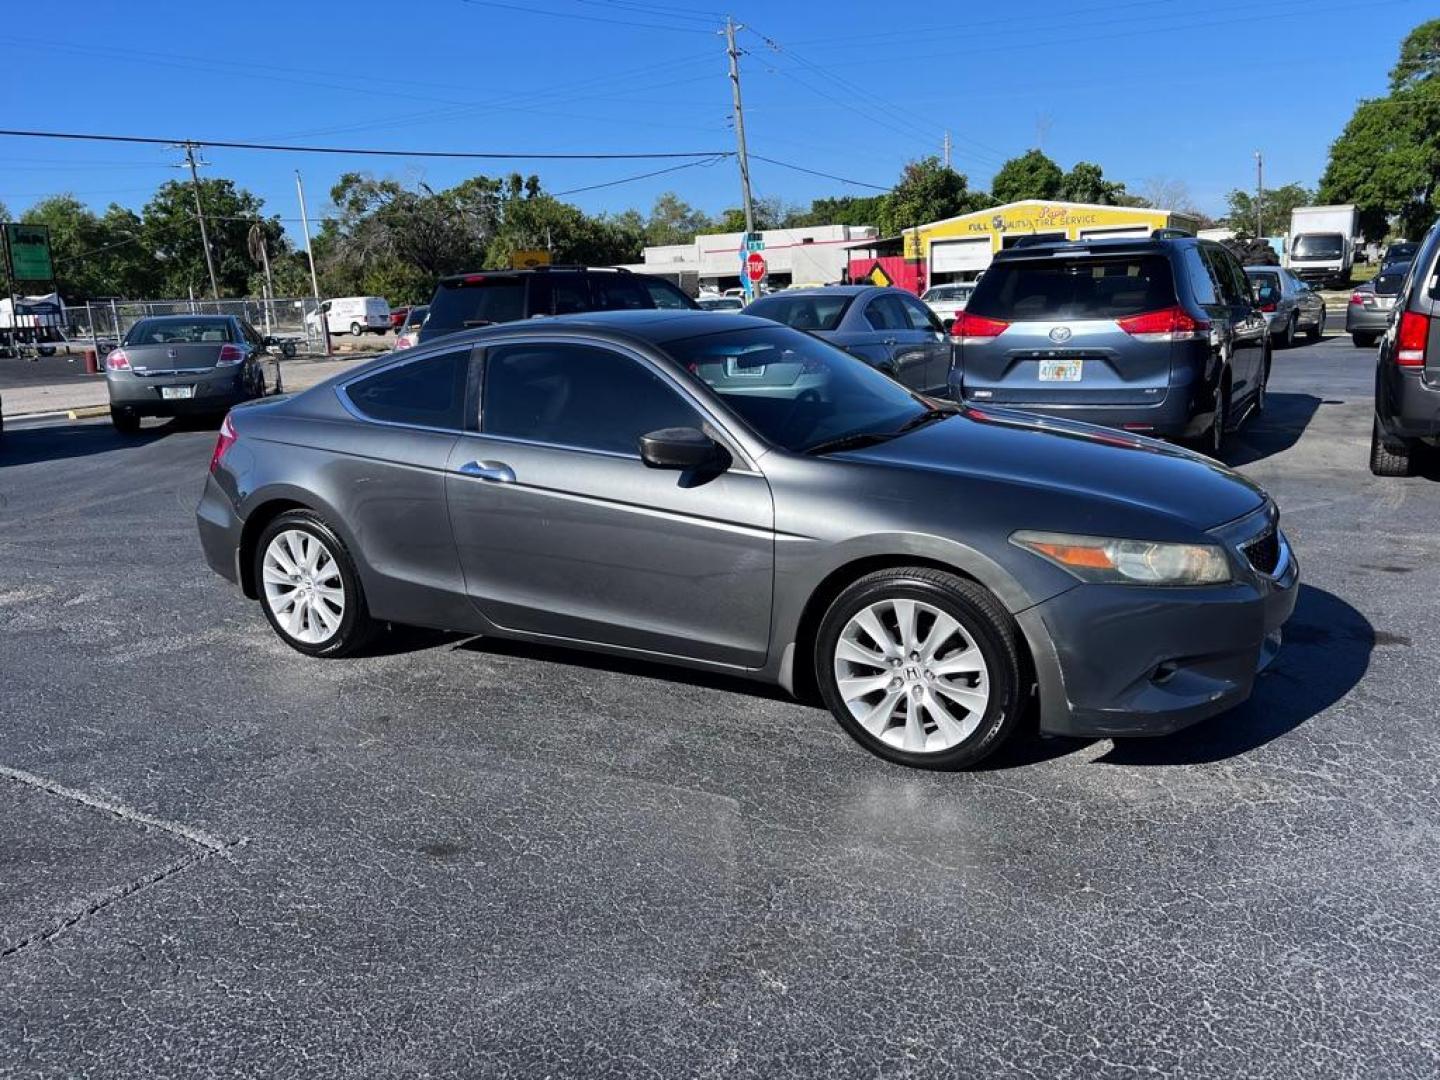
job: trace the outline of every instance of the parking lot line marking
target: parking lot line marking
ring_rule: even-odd
[[[157,818],[114,801],[61,785],[26,771],[0,765],[0,775],[20,783],[81,804],[96,810],[113,815],[127,822],[149,828],[153,828],[200,846],[210,853],[223,855],[228,858],[228,849],[241,841],[226,841],[189,826]]]

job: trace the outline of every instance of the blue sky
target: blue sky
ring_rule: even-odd
[[[1402,36],[1434,11],[1434,0],[1191,0],[1011,0],[1006,4],[890,5],[848,0],[735,0],[751,153],[873,184],[890,185],[906,160],[940,151],[944,130],[952,132],[954,165],[983,188],[1001,161],[1038,144],[1065,167],[1086,158],[1138,190],[1152,176],[1183,180],[1200,208],[1218,213],[1229,188],[1254,184],[1254,149],[1265,153],[1267,184],[1317,182],[1328,147],[1360,98],[1381,93]],[[69,0],[60,19],[13,22],[0,81],[5,127],[399,149],[630,153],[726,150],[734,147],[719,0],[416,0],[404,5],[377,2],[106,3]],[[444,187],[477,172],[537,171],[548,190],[562,192],[668,166],[674,162],[453,162],[213,150],[207,174],[228,176],[265,198],[268,212],[295,218],[294,169],[303,169],[312,215],[323,213],[330,183],[348,168]],[[0,138],[0,198],[16,213],[49,192],[70,191],[99,210],[112,201],[139,207],[158,183],[182,176],[165,148]],[[645,208],[666,189],[713,213],[738,203],[737,168],[729,161],[568,196],[589,211]],[[756,193],[802,204],[817,196],[868,191],[758,161],[752,169]]]

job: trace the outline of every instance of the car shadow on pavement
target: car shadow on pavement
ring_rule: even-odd
[[[1291,731],[1343,698],[1363,677],[1376,644],[1409,644],[1401,640],[1382,639],[1361,612],[1330,592],[1302,584],[1294,613],[1284,629],[1284,645],[1270,668],[1259,677],[1250,699],[1236,708],[1167,737],[1119,739],[1094,763],[1129,766],[1170,766],[1213,762],[1244,755]],[[980,772],[1028,766],[1075,753],[1098,740],[1039,736],[1032,730],[977,767]]]
[[[1310,394],[1269,392],[1266,396],[1266,409],[1263,414],[1253,417],[1231,436],[1221,456],[1225,464],[1233,467],[1245,465],[1283,452],[1295,445],[1323,403],[1321,398]]]
[[[148,444],[171,435],[187,432],[217,432],[219,418],[187,417],[147,423],[139,432],[128,434],[119,432],[108,422],[81,422],[69,424],[15,427],[7,426],[0,438],[0,468],[100,454]]]

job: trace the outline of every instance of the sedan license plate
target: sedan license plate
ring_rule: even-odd
[[[1395,297],[1391,296],[1380,296],[1375,299],[1375,305],[1378,309],[1387,310],[1393,308],[1395,301]]]
[[[1041,359],[1039,369],[1039,380],[1055,382],[1082,382],[1083,360],[1079,358],[1072,359]]]
[[[187,399],[193,398],[194,386],[173,386],[171,387],[162,387],[161,390],[162,399],[166,400]]]

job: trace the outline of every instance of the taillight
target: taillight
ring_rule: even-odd
[[[1195,319],[1179,305],[1169,308],[1140,314],[1116,320],[1118,327],[1129,335],[1143,340],[1158,341],[1176,341],[1198,339],[1209,332],[1209,324]]]
[[[396,338],[395,349],[397,350],[407,348],[412,346],[412,342],[407,335],[402,334]]]
[[[209,465],[210,472],[215,472],[220,464],[225,454],[235,442],[237,438],[229,413],[227,414],[221,424],[216,442]]]
[[[1407,310],[1402,312],[1397,331],[1396,340],[1395,363],[1402,367],[1420,367],[1425,365],[1430,327],[1430,318],[1423,314]]]
[[[1273,302],[1260,305],[1260,311],[1267,313],[1272,313],[1277,311],[1277,304]]]
[[[985,317],[961,310],[957,315],[951,327],[951,335],[962,342],[980,344],[990,341],[1004,333],[1011,323],[1007,321]]]
[[[107,370],[114,371],[129,370],[131,365],[128,356],[123,349],[117,348],[109,353],[106,357],[105,362],[105,366]]]
[[[1351,294],[1349,301],[1349,305],[1363,305],[1366,299],[1366,294],[1358,291]]]
[[[232,366],[243,361],[244,357],[243,351],[235,344],[226,343],[221,346],[216,366]]]

